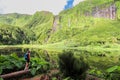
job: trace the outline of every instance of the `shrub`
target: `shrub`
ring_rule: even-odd
[[[114,66],[109,68],[105,71],[107,72],[105,75],[105,79],[110,80],[120,80],[120,66]]]
[[[70,51],[66,52],[63,52],[63,53],[59,55],[59,66],[60,70],[63,74],[65,77],[70,77],[74,79],[80,79],[85,78],[85,73],[88,68],[88,64],[85,62],[83,58],[78,56],[79,57],[75,57],[73,53]]]

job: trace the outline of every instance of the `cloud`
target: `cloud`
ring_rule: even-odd
[[[66,4],[66,0],[48,0],[50,1],[46,0],[0,0],[0,12],[4,13],[2,14],[11,13],[16,13],[29,14],[33,14],[37,11],[43,11],[41,10],[47,11],[54,12],[52,13],[57,14],[64,9],[64,7]],[[71,6],[73,6],[72,4]]]
[[[82,1],[85,1],[83,0],[74,0],[73,6],[74,4],[74,6],[78,4]]]
[[[0,6],[0,13],[3,13],[3,9],[1,4]],[[1,0],[0,0],[0,4],[1,2]]]
[[[62,9],[63,11],[64,6],[66,3],[66,1],[64,0],[49,0],[51,1],[45,0],[1,0],[0,3],[0,5],[2,5],[5,14],[6,13],[15,13],[13,12],[21,13],[25,13],[32,14],[36,12],[37,11],[45,10],[48,11],[55,13],[53,14],[58,14]]]
[[[3,10],[4,9],[0,8],[0,14],[3,13]]]

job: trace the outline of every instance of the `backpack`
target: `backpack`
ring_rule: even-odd
[[[25,60],[28,60],[28,54],[26,52],[24,55]]]

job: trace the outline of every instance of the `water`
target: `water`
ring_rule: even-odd
[[[0,55],[9,55],[15,53],[20,57],[23,56],[24,52],[25,54],[26,49],[18,48],[2,48],[4,49],[0,49]]]
[[[31,56],[32,56],[36,55],[38,50],[26,48],[2,48],[4,49],[0,49],[0,55],[9,55],[14,53],[17,54],[18,57],[23,57],[24,55],[27,51],[28,50],[32,51],[31,52]]]
[[[113,66],[119,63],[119,57],[118,55],[116,56],[111,55],[113,54],[113,53],[110,54],[111,53],[103,52],[104,53],[98,52],[91,52],[80,50],[73,50],[71,51],[75,53],[75,55],[79,56],[83,56],[88,62],[91,66],[94,66],[99,68],[100,65],[100,69],[102,65],[104,68],[109,68],[107,67]],[[41,58],[41,57],[49,61],[49,60],[53,60],[54,61],[58,60],[58,56],[59,52],[55,51],[45,50],[39,49],[29,48],[29,49],[31,52],[31,56],[33,57],[37,57]],[[0,49],[0,55],[9,55],[14,53],[18,55],[18,57],[24,57],[24,54],[27,52],[28,48],[2,48],[4,49]],[[118,53],[114,53],[115,54],[116,54]]]
[[[2,48],[4,49],[0,49],[0,55],[10,55],[14,53],[18,55],[17,56],[21,58],[22,57],[24,57],[24,54],[28,51],[26,50],[30,50],[31,54],[31,57],[36,57],[43,58],[47,60],[48,60],[52,59],[50,60],[57,59],[57,57],[59,53],[60,52],[52,51],[44,50],[40,49],[30,48]]]

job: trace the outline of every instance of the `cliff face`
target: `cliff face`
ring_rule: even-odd
[[[116,18],[116,14],[117,10],[115,4],[111,4],[109,7],[101,9],[102,8],[98,7],[93,8],[92,15],[93,16],[98,18],[102,17],[102,18],[115,19]]]
[[[90,12],[86,12],[85,15],[86,16],[92,16],[97,18],[101,18],[114,19],[116,18],[117,10],[116,6],[114,5],[116,4],[111,4],[110,6],[103,8],[105,5],[106,4],[99,6],[97,6],[93,8],[91,14]]]

